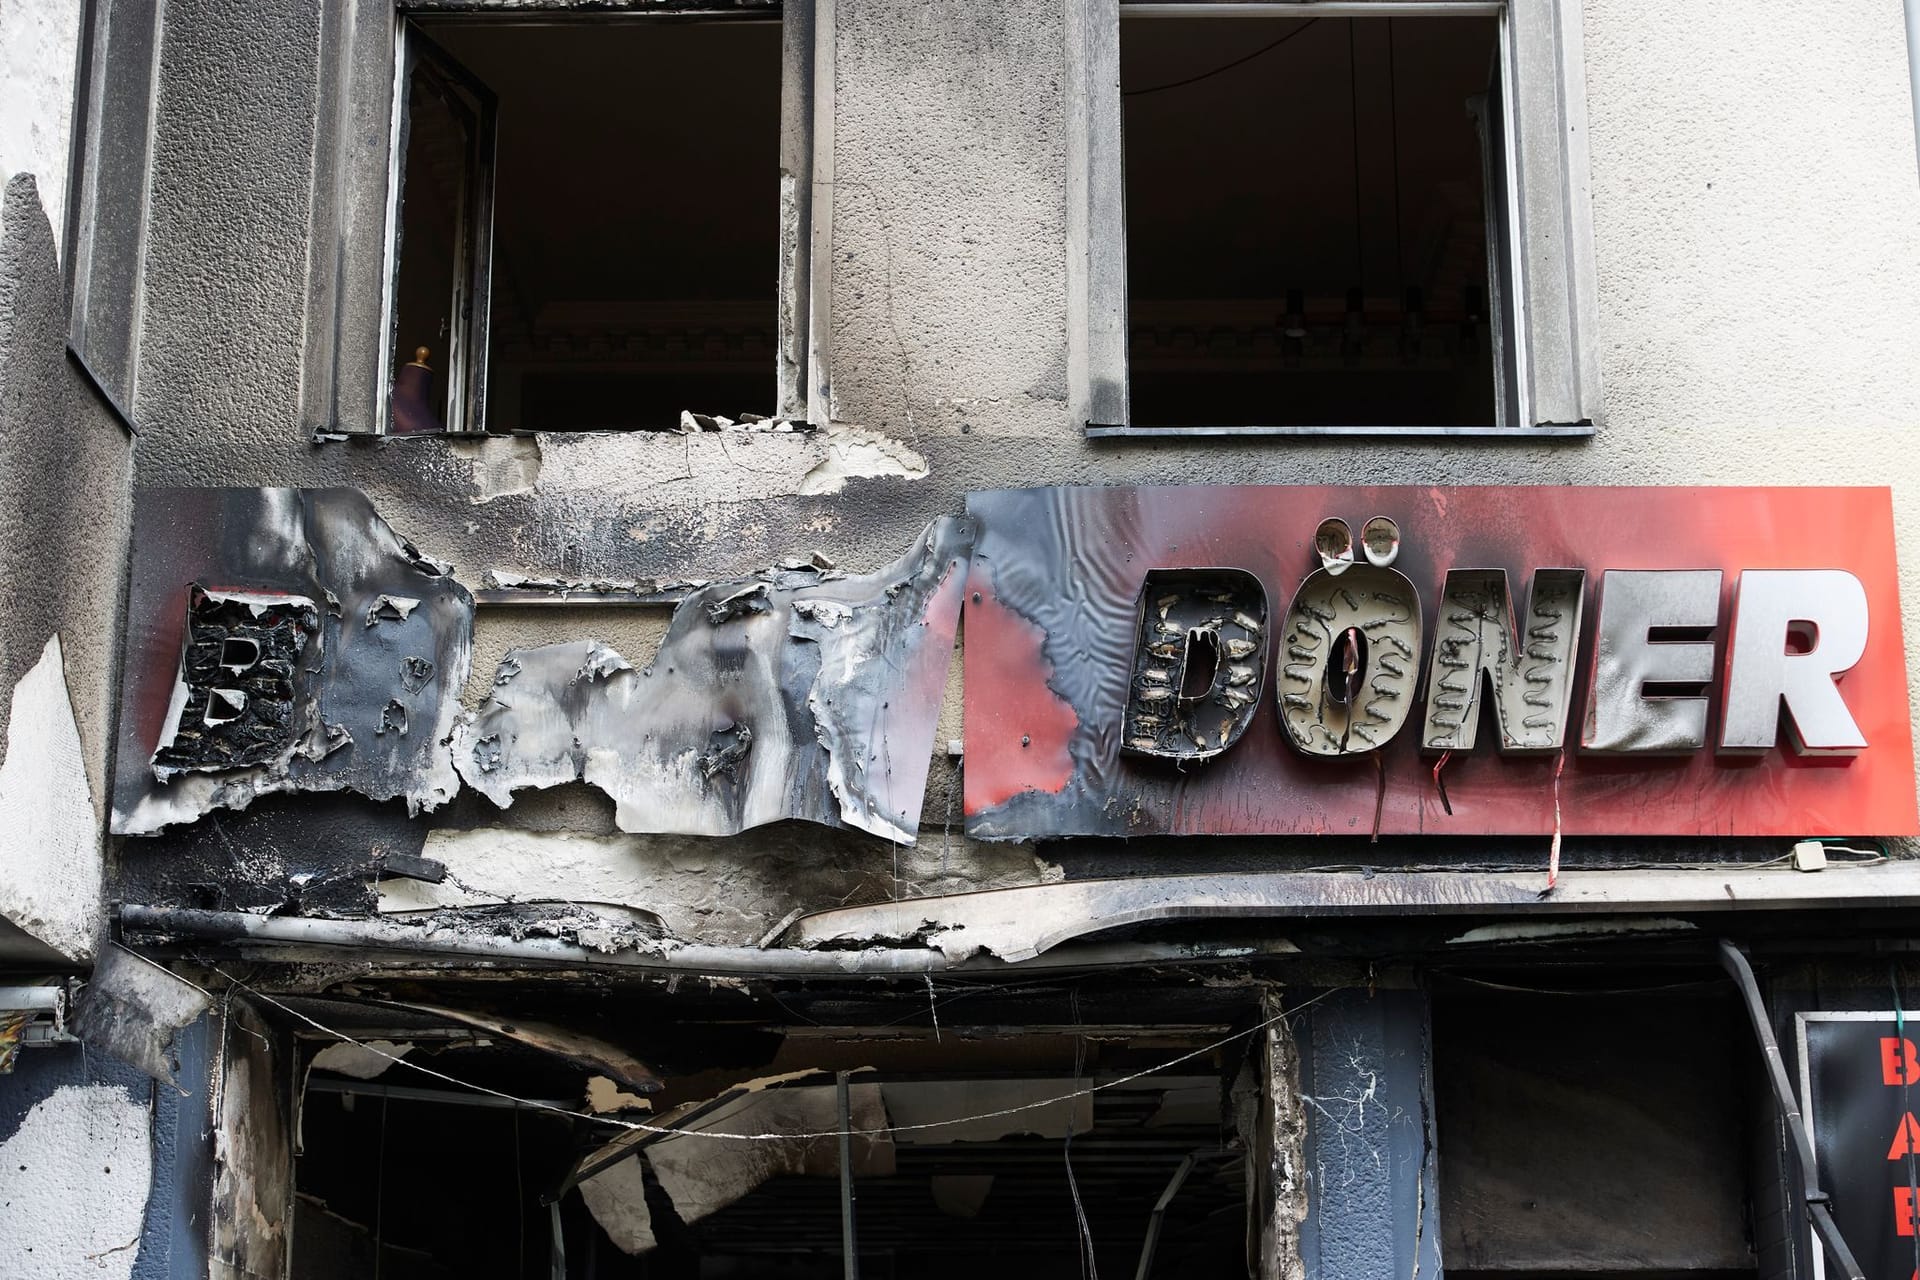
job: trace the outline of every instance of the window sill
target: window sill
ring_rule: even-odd
[[[1545,439],[1587,439],[1597,434],[1593,423],[1549,424],[1526,428],[1508,428],[1481,426],[1359,426],[1355,425],[1297,426],[1134,426],[1087,423],[1084,431],[1088,440],[1168,439],[1319,439],[1323,438],[1474,439],[1511,442],[1538,441]]]

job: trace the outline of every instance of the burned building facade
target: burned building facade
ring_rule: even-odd
[[[1907,13],[1899,2],[1634,4],[1624,0],[1008,0],[953,6],[897,0],[0,0],[0,559],[12,598],[0,624],[0,1271],[135,1278],[1044,1276],[1905,1278],[1918,1266],[1920,1037],[1909,1031],[1920,887],[1912,689],[1919,667],[1920,192]]]

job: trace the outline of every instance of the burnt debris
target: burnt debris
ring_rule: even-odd
[[[197,583],[188,588],[176,707],[159,745],[151,756],[154,775],[163,781],[186,770],[215,771],[266,763],[290,749],[297,733],[294,674],[307,648],[319,635],[319,612],[311,600],[295,595],[244,595],[214,592]]]

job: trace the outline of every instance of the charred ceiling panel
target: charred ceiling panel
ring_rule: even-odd
[[[145,835],[272,792],[353,790],[377,800],[404,798],[414,812],[446,802],[459,786],[448,748],[471,655],[472,600],[445,567],[424,556],[380,518],[363,494],[346,488],[308,489],[150,489],[136,496],[133,568],[113,820],[115,833]]]
[[[619,827],[630,832],[723,835],[780,819],[801,818],[911,842],[918,825],[935,724],[953,648],[972,541],[971,523],[945,517],[929,527],[906,556],[876,573],[854,576],[810,566],[783,567],[753,578],[709,585],[684,599],[652,664],[641,666],[594,640],[509,652],[495,677],[493,694],[456,733],[453,759],[462,779],[505,808],[516,790],[585,779],[615,798]]]

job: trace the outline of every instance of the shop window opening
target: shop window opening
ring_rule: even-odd
[[[1599,1280],[1744,1280],[1792,1273],[1792,1219],[1781,1197],[1769,1104],[1747,1026],[1730,987],[1715,972],[1695,983],[1671,971],[1618,968],[1586,977],[1518,978],[1511,972],[1435,975],[1432,1011],[1442,1250],[1450,1280]],[[1521,988],[1552,985],[1552,994]]]
[[[688,1026],[672,1054],[683,1066],[645,1110],[626,1109],[614,1084],[553,1055],[482,1039],[413,1043],[404,1054],[442,1075],[557,1106],[685,1130],[766,1135],[754,1141],[644,1134],[473,1093],[394,1065],[367,1079],[339,1069],[362,1064],[314,1057],[329,1044],[307,1045],[292,1277],[433,1280],[446,1277],[842,1280],[844,1272],[839,1128],[848,1127],[859,1273],[863,1280],[1027,1280],[1079,1274],[1084,1260],[1108,1276],[1135,1276],[1151,1236],[1147,1274],[1155,1277],[1248,1275],[1247,1196],[1253,1073],[1246,1054],[1207,1055],[1128,1080],[1221,1037],[1225,1027],[1012,1032],[947,1024],[940,1036],[812,1026],[779,1032],[772,1058],[712,1049],[743,1042],[738,1029]]]
[[[411,19],[406,22],[390,355],[393,433],[673,429],[686,411],[743,421],[777,412],[782,52],[780,22],[750,11],[744,17],[526,23],[493,20]]]

